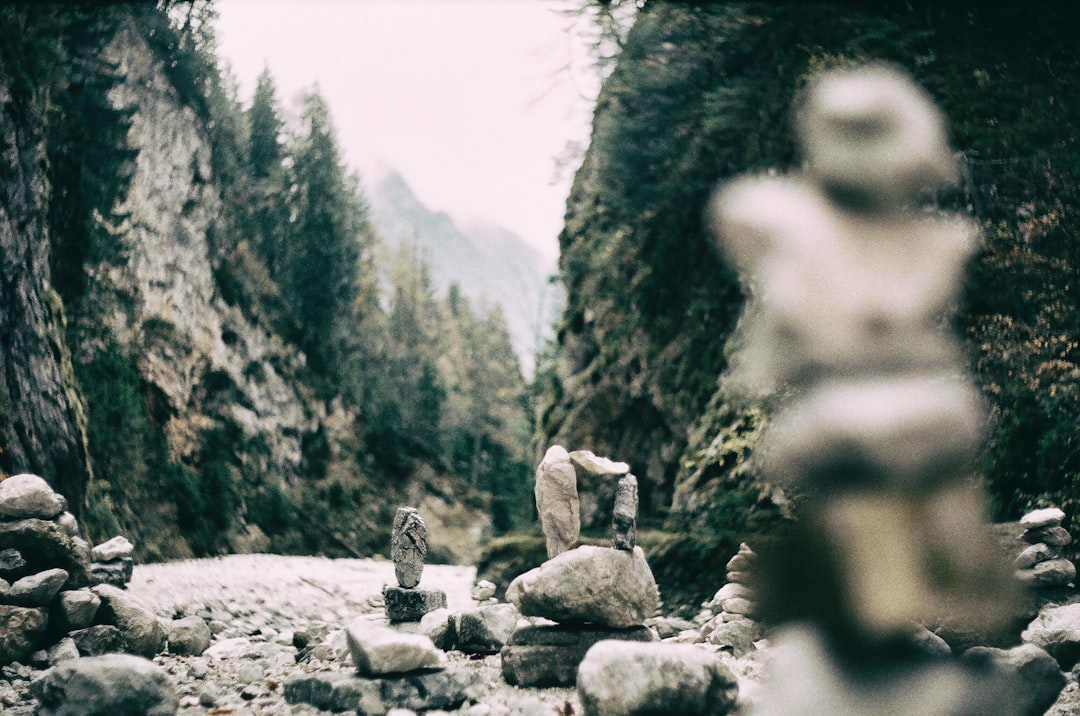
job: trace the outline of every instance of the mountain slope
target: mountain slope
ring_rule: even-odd
[[[399,173],[391,172],[368,187],[371,218],[387,247],[393,251],[412,243],[429,267],[438,293],[444,293],[453,282],[471,302],[479,306],[499,306],[506,320],[514,348],[526,375],[531,375],[536,351],[544,337],[548,336],[560,302],[556,286],[547,281],[555,266],[511,231],[495,224],[478,221],[459,226],[446,213],[434,211],[422,204]]]

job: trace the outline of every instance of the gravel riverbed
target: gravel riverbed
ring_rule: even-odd
[[[296,672],[354,670],[339,631],[357,616],[382,613],[382,587],[395,582],[393,562],[378,560],[260,555],[231,556],[136,566],[127,591],[164,620],[197,614],[208,621],[214,634],[212,646],[202,657],[161,655],[154,658],[175,684],[183,714],[310,715],[327,713],[307,705],[286,703],[282,683]],[[502,679],[499,656],[476,657],[450,651],[450,661],[463,661],[480,676],[466,704],[452,713],[474,716],[581,714],[581,706],[573,689],[524,689],[510,686]],[[446,591],[449,610],[456,611],[476,605],[470,596],[476,569],[470,566],[427,565],[420,587]],[[0,672],[0,712],[21,716],[33,715],[36,704],[28,695],[28,683],[42,672],[30,666],[12,665]],[[313,644],[327,643],[299,662],[295,638],[298,634]]]

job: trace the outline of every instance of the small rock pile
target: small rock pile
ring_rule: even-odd
[[[79,535],[77,521],[67,510],[66,501],[39,476],[21,473],[0,481],[0,665],[28,663],[38,666],[53,666],[35,687],[41,704],[39,714],[70,713],[71,704],[85,705],[100,681],[124,685],[128,676],[141,682],[144,671],[156,669],[148,659],[165,649],[167,633],[158,619],[121,589],[132,576],[131,543],[120,537],[102,545],[94,557],[103,568],[96,575],[91,563],[91,548]],[[147,708],[144,713],[176,713],[176,698],[169,693],[160,712]],[[157,704],[159,697],[128,689],[129,697]]]
[[[394,563],[398,586],[387,585],[383,591],[386,615],[393,622],[417,622],[428,612],[447,607],[446,595],[443,591],[417,588],[422,575],[427,548],[427,531],[426,526],[417,509],[410,507],[400,507],[395,515],[391,539],[391,557]]]
[[[1062,554],[1072,541],[1072,536],[1061,525],[1066,513],[1056,507],[1031,511],[1020,520],[1020,526],[1024,529],[1021,540],[1029,545],[1015,558],[1016,575],[1025,584],[1034,588],[1066,587],[1076,579],[1076,566]]]
[[[134,546],[129,540],[122,536],[116,536],[101,544],[94,546],[91,552],[90,576],[92,584],[107,584],[120,588],[125,588],[132,578],[134,563],[133,556]]]
[[[757,607],[751,587],[750,573],[757,556],[746,543],[741,543],[738,552],[727,562],[727,582],[702,609],[694,620],[703,641],[730,651],[736,658],[741,657],[755,650],[755,643],[763,637],[761,625],[753,618]]]

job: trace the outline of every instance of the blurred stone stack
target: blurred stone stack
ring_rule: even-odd
[[[410,507],[400,507],[395,516],[391,540],[391,557],[394,563],[398,586],[386,586],[383,590],[385,613],[391,622],[419,622],[425,614],[447,606],[446,594],[439,590],[417,589],[422,575],[427,548],[427,531],[426,526],[417,509]]]
[[[149,657],[164,649],[166,638],[164,629],[153,614],[132,600],[123,590],[109,584],[93,585],[90,546],[78,536],[77,520],[66,510],[66,501],[39,476],[23,474],[0,480],[0,665],[27,660],[35,664],[56,663],[81,656],[118,652],[128,652]],[[131,576],[131,551],[113,539],[101,554],[103,564],[122,564],[117,574]]]
[[[93,548],[91,552],[90,578],[92,584],[107,584],[120,588],[125,588],[132,576],[134,563],[132,555],[134,548],[131,542],[122,536],[117,536]]]
[[[1072,541],[1071,535],[1061,524],[1065,516],[1064,512],[1056,507],[1031,511],[1021,519],[1020,525],[1024,530],[1020,540],[1029,545],[1015,559],[1016,574],[1021,581],[1033,588],[1048,588],[1069,586],[1076,578],[1076,569],[1073,563],[1062,554]]]
[[[727,582],[704,607],[694,620],[705,641],[731,651],[738,658],[756,649],[754,643],[763,637],[761,625],[754,619],[756,604],[751,586],[751,573],[757,556],[746,543],[741,543],[738,552],[727,562]]]
[[[602,640],[649,642],[658,638],[643,622],[653,615],[660,601],[656,584],[641,548],[636,546],[637,482],[632,475],[611,471],[610,476],[619,478],[614,486],[613,548],[582,546],[567,550],[579,531],[576,479],[569,452],[557,445],[548,450],[536,474],[537,505],[550,556],[546,563],[515,578],[507,590],[507,599],[525,615],[547,619],[556,624],[534,624],[516,629],[501,652],[503,677],[510,684],[526,687],[567,686],[576,684],[578,668],[590,648]]]

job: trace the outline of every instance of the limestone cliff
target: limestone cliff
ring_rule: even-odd
[[[246,318],[238,307],[226,305],[217,288],[212,270],[221,258],[214,255],[209,239],[221,210],[220,190],[212,177],[208,139],[193,110],[183,105],[146,42],[129,25],[108,48],[109,59],[116,64],[124,81],[109,95],[116,108],[133,110],[128,142],[138,153],[129,193],[117,212],[127,217],[109,230],[122,237],[128,259],[124,269],[106,265],[90,268],[99,315],[122,345],[143,347],[139,368],[147,384],[162,397],[169,453],[172,460],[192,459],[199,445],[198,432],[217,419],[229,418],[241,427],[246,438],[262,438],[269,447],[269,469],[288,480],[295,478],[301,461],[301,437],[317,428],[317,414],[325,414],[325,407],[301,396],[296,385],[285,381],[276,366],[300,366],[304,356]]]
[[[40,119],[31,103],[13,97],[10,86],[0,76],[0,176],[5,177],[0,184],[0,472],[32,471],[46,478],[66,496],[73,512],[80,513],[89,477],[83,407],[74,383],[70,357],[64,338],[64,315],[62,305],[51,287],[48,257],[49,235],[46,219],[46,183]]]

